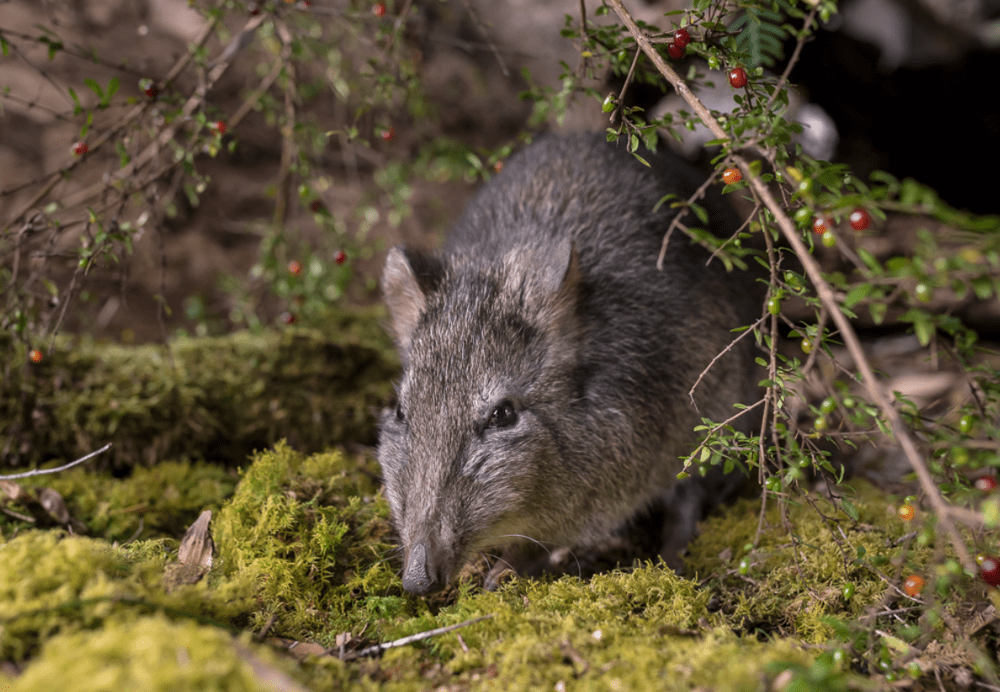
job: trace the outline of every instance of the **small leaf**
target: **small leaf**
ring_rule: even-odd
[[[882,269],[877,259],[868,251],[863,248],[858,248],[857,251],[859,256],[868,268],[877,275],[882,273]]]
[[[974,278],[970,281],[973,291],[977,297],[982,300],[988,300],[992,294],[992,285],[990,279],[984,276],[980,276]]]
[[[859,519],[859,514],[858,510],[855,505],[846,499],[841,499],[841,505],[843,510],[852,521],[857,522]]]
[[[103,101],[104,97],[104,93],[103,90],[98,83],[94,80],[90,78],[86,78],[84,81],[87,86]]]
[[[862,300],[872,296],[874,287],[868,283],[857,286],[848,293],[841,305],[845,308],[851,308]]]
[[[75,91],[72,87],[68,87],[68,91],[74,103],[74,111],[73,115],[76,116],[83,112],[83,108],[77,95]]]
[[[918,340],[922,346],[927,346],[930,342],[935,330],[934,325],[929,315],[923,312],[918,312],[914,324],[915,332]]]
[[[877,325],[881,325],[885,318],[888,306],[884,303],[874,302],[868,306],[873,322]]]

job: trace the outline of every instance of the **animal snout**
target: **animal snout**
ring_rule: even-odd
[[[443,574],[438,560],[434,559],[425,542],[417,542],[410,547],[404,568],[402,579],[404,589],[411,594],[423,596],[439,590],[443,587],[446,578]]]

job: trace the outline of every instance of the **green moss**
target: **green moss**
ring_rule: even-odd
[[[63,497],[72,516],[84,521],[91,534],[122,543],[137,534],[144,538],[179,537],[204,509],[217,509],[233,492],[237,481],[236,473],[213,465],[165,461],[151,468],[137,468],[127,479],[118,479],[77,468],[62,473],[28,478],[20,482],[27,488],[43,486],[58,491]],[[0,518],[0,527],[6,522]]]
[[[40,641],[56,631],[86,627],[107,613],[107,608],[70,618],[61,610],[89,599],[110,599],[121,592],[116,580],[131,571],[127,560],[105,543],[87,538],[63,536],[58,532],[28,532],[0,546],[0,658],[19,660],[31,653]]]
[[[116,548],[100,540],[68,535],[61,531],[30,531],[0,545],[0,657],[21,660],[33,654],[39,644],[56,632],[64,633],[99,628],[109,621],[129,620],[154,610],[166,610],[179,616],[229,621],[246,610],[247,592],[239,583],[227,583],[210,593],[205,582],[181,587],[168,594],[163,587],[163,567],[177,556],[165,554],[164,540],[135,542],[126,548]]]
[[[265,647],[250,645],[246,637],[237,642],[226,632],[189,621],[175,622],[161,614],[137,619],[133,622],[109,624],[100,631],[59,635],[48,641],[39,655],[10,689],[16,692],[50,692],[57,689],[66,692],[119,692],[123,690],[141,690],[148,692],[183,690],[218,691],[266,691],[278,689],[281,676],[288,678],[293,668],[288,662],[283,663]]]
[[[129,502],[149,503],[148,520],[174,535],[115,548],[103,541],[40,531],[24,533],[0,547],[0,657],[23,663],[27,670],[15,689],[40,689],[67,665],[75,681],[91,676],[86,689],[142,684],[129,660],[141,660],[149,672],[149,687],[174,684],[176,689],[246,689],[245,656],[220,624],[307,641],[331,647],[342,632],[369,642],[389,640],[487,615],[491,618],[387,653],[381,658],[343,663],[315,656],[295,664],[296,677],[313,690],[554,689],[559,682],[568,690],[661,689],[764,690],[782,670],[793,670],[809,689],[855,689],[862,677],[818,659],[832,631],[827,615],[849,622],[888,595],[880,573],[892,573],[894,559],[921,566],[932,547],[912,548],[903,556],[898,539],[909,528],[888,511],[882,494],[861,484],[854,500],[862,522],[854,524],[825,505],[826,521],[806,504],[790,508],[787,525],[771,510],[746,579],[735,569],[758,528],[757,504],[748,501],[723,510],[707,522],[693,549],[687,578],[652,563],[583,580],[571,577],[515,580],[493,594],[466,583],[442,597],[422,600],[403,593],[394,563],[387,507],[377,488],[377,467],[372,457],[331,452],[306,456],[281,443],[254,456],[232,495],[214,515],[211,528],[216,544],[215,567],[203,581],[166,593],[163,574],[185,525],[152,518],[217,504],[231,482],[227,475],[186,464],[166,464],[124,480],[72,474],[58,480],[68,502],[109,535],[133,528],[112,518]],[[209,651],[219,662],[211,679],[201,660],[178,672],[177,651],[193,660],[196,651]],[[145,485],[148,495],[173,486],[178,497],[150,498],[139,492]],[[848,579],[856,586],[853,597],[845,600],[841,589]],[[85,662],[68,661],[74,649]],[[785,526],[793,526],[796,550]]]
[[[424,602],[404,595],[394,569],[386,561],[394,547],[386,542],[390,530],[387,505],[377,492],[374,469],[361,459],[349,459],[337,451],[305,457],[280,442],[273,450],[257,454],[242,479],[235,495],[219,514],[215,530],[224,575],[251,583],[262,607],[251,615],[253,626],[261,627],[274,616],[275,632],[298,638],[361,629],[364,625],[425,610]]]
[[[23,465],[78,458],[110,441],[115,446],[92,462],[99,468],[133,467],[139,460],[150,466],[166,459],[205,459],[239,465],[252,452],[285,437],[298,446],[316,449],[350,441],[373,443],[377,433],[371,411],[391,397],[391,381],[399,366],[391,348],[378,349],[354,343],[338,343],[313,330],[255,333],[242,332],[223,337],[172,340],[169,352],[161,345],[126,346],[60,337],[41,363],[29,365],[23,352],[10,361],[26,363],[24,367],[11,369],[0,390],[0,441],[0,453]],[[369,332],[378,327],[373,314],[354,321],[371,321]],[[336,333],[337,340],[352,332]]]
[[[801,499],[788,507],[788,524],[784,523],[773,503],[766,514],[757,550],[747,554],[743,547],[754,542],[759,520],[760,500],[743,500],[709,518],[691,547],[688,569],[691,575],[716,575],[714,586],[722,609],[736,626],[788,633],[812,643],[822,643],[834,634],[825,618],[832,617],[853,621],[889,589],[880,572],[894,573],[893,563],[904,562],[909,572],[918,571],[931,559],[932,546],[899,545],[898,540],[910,528],[888,511],[885,495],[868,483],[854,483],[857,494],[852,500],[860,515],[857,524],[820,497],[811,497],[817,508]],[[749,564],[745,580],[737,571],[737,564],[745,558]],[[854,596],[845,599],[843,592],[848,583],[854,585]]]

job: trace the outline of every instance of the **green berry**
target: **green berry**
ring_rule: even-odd
[[[959,422],[960,433],[968,435],[972,430],[976,422],[976,416],[971,414],[967,414],[962,416]]]

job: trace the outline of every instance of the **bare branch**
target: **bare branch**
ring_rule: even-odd
[[[31,471],[10,475],[0,476],[0,480],[12,480],[60,472],[82,463],[97,455],[106,451],[112,447],[112,443],[108,443],[103,447],[61,467],[49,469],[36,469]]]

